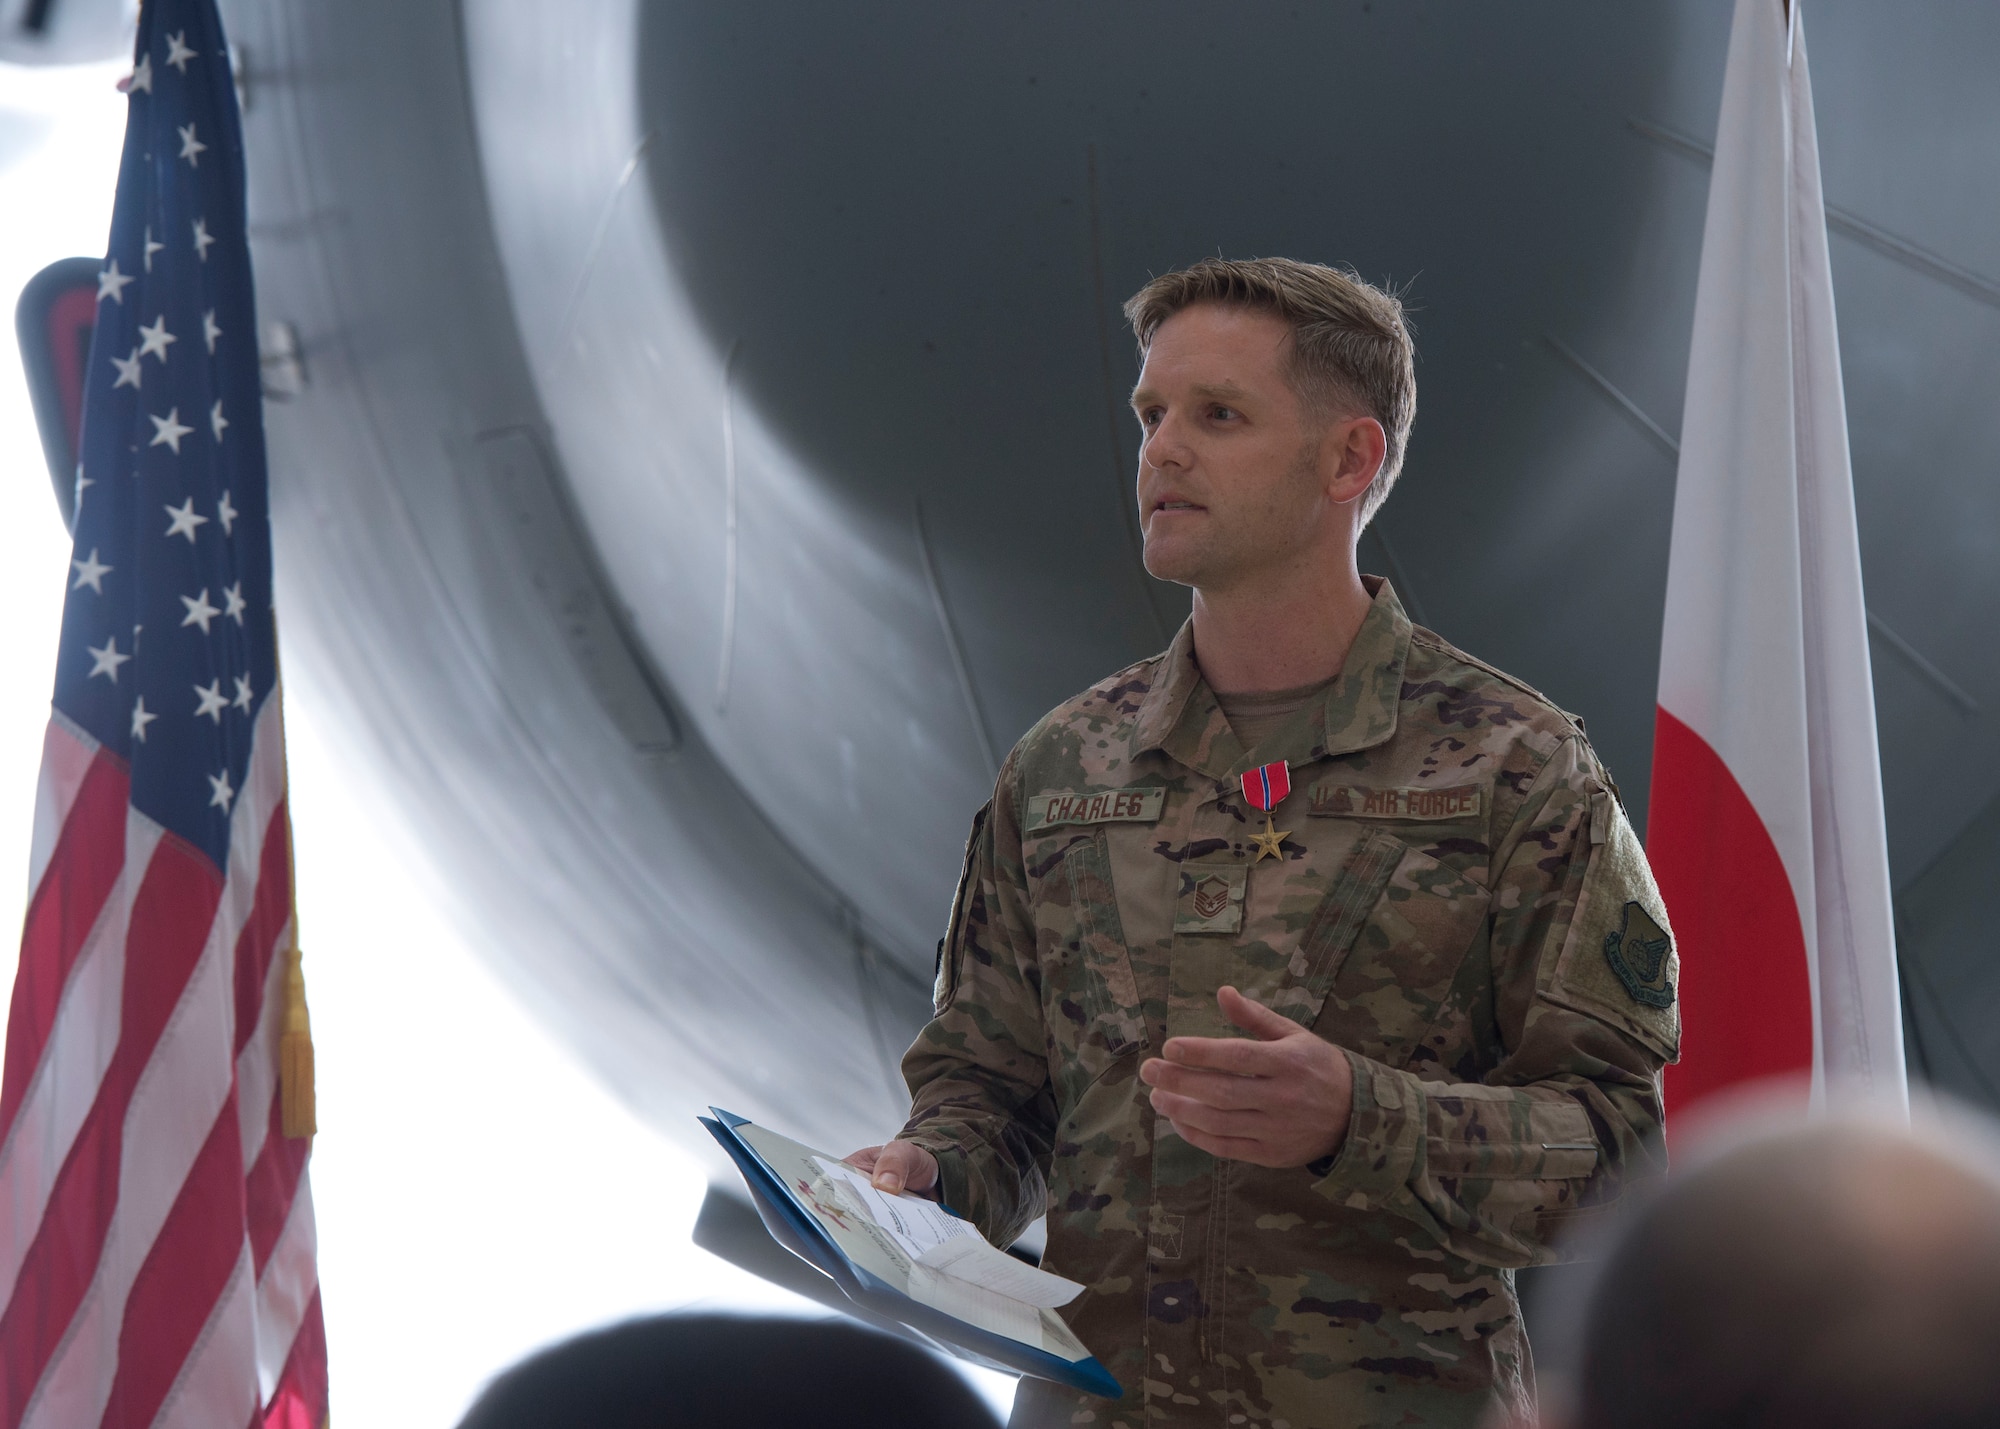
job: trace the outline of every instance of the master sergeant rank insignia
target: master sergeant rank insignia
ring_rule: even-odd
[[[1248,871],[1243,865],[1197,864],[1183,867],[1179,874],[1179,891],[1174,922],[1175,933],[1234,933],[1241,930],[1243,918],[1243,903]]]

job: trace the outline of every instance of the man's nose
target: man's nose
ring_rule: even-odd
[[[1172,414],[1167,414],[1148,434],[1141,448],[1141,461],[1145,466],[1158,470],[1185,468],[1189,463],[1189,451],[1178,421]]]

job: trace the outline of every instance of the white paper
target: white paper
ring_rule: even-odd
[[[747,1122],[735,1126],[735,1137],[765,1165],[854,1267],[913,1300],[976,1327],[1075,1364],[1090,1360],[1090,1351],[1052,1309],[1040,1308],[920,1263],[889,1230],[876,1222],[865,1175],[817,1150]],[[911,1210],[903,1197],[884,1197],[895,1203],[906,1234],[927,1223],[938,1245],[949,1243],[988,1245],[969,1224],[927,1201]]]
[[[873,1186],[868,1175],[845,1163],[821,1157],[815,1161],[851,1208],[875,1222],[919,1265],[1030,1306],[1052,1308],[1068,1303],[1084,1290],[1082,1284],[1039,1270],[990,1245],[971,1224],[931,1201],[906,1194],[887,1195]]]
[[[887,1195],[873,1186],[868,1175],[845,1163],[822,1157],[815,1157],[817,1164],[855,1210],[866,1216],[888,1233],[912,1260],[923,1261],[926,1254],[952,1241],[966,1239],[981,1245],[985,1244],[974,1226],[927,1199],[901,1194]]]
[[[950,1240],[919,1256],[919,1264],[946,1273],[958,1279],[1036,1307],[1054,1308],[1068,1303],[1083,1291],[1083,1285],[1030,1265],[986,1242],[983,1238],[975,1237]]]
[[[913,1298],[969,1324],[1035,1347],[1044,1345],[1041,1312],[1023,1302],[918,1264],[911,1271],[909,1293]]]

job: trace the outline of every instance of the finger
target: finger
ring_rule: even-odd
[[[1176,1037],[1167,1041],[1162,1050],[1165,1058],[1169,1063],[1250,1077],[1272,1076],[1285,1065],[1283,1054],[1274,1050],[1274,1044],[1238,1038]]]
[[[900,1142],[883,1147],[877,1157],[873,1168],[872,1183],[877,1189],[892,1193],[901,1191],[913,1179],[917,1169],[917,1159],[914,1154],[915,1148]]]
[[[872,1172],[882,1147],[872,1146],[855,1151],[842,1159],[845,1163],[865,1172]]]
[[[892,1193],[902,1191],[913,1171],[913,1159],[910,1154],[912,1148],[903,1143],[893,1142],[879,1148],[871,1169],[871,1183],[875,1188]]]
[[[883,1147],[874,1167],[872,1183],[877,1189],[892,1193],[908,1189],[914,1192],[926,1191],[936,1178],[936,1162],[928,1151],[911,1143],[898,1141]]]
[[[1268,1118],[1261,1112],[1223,1110],[1171,1092],[1156,1090],[1151,1094],[1151,1102],[1156,1112],[1167,1117],[1176,1126],[1190,1126],[1211,1135],[1238,1137],[1256,1137],[1268,1124]]]
[[[1218,990],[1218,1004],[1224,1016],[1234,1025],[1266,1041],[1280,1040],[1302,1030],[1299,1024],[1244,995],[1232,986],[1225,986]]]
[[[1150,1073],[1142,1070],[1142,1079],[1152,1086],[1225,1110],[1267,1109],[1271,1083],[1266,1079],[1245,1077],[1233,1074],[1199,1070],[1156,1060]]]

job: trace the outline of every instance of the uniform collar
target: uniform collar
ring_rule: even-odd
[[[1267,759],[1287,759],[1295,766],[1371,747],[1389,739],[1395,731],[1412,625],[1386,578],[1363,575],[1362,580],[1374,599],[1340,672],[1324,698],[1294,718],[1256,751]],[[1160,676],[1141,704],[1134,728],[1132,748],[1134,757],[1156,749],[1210,777],[1225,780],[1249,767],[1250,754],[1236,737],[1196,664],[1191,617],[1181,628],[1162,658]]]

